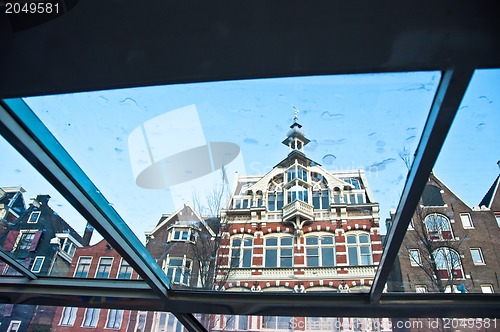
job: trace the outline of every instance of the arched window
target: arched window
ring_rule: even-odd
[[[368,265],[372,265],[371,241],[370,240],[369,234],[362,233],[358,234],[346,235],[347,248],[348,256],[348,261],[350,266]]]
[[[460,279],[464,277],[463,276],[462,266],[459,254],[455,250],[446,247],[442,247],[437,249],[432,253],[436,267],[438,271],[438,277],[441,279],[452,279],[456,278]]]
[[[451,226],[449,219],[445,216],[437,213],[433,213],[426,216],[424,222],[426,226],[429,238],[435,240],[441,240],[452,239],[453,237]]]
[[[244,268],[247,267],[251,267],[252,263],[252,258],[253,238],[249,237],[233,237],[231,241],[231,267],[240,267]]]
[[[293,236],[285,236],[283,237],[267,237],[265,240],[265,267],[293,267]]]
[[[422,201],[424,206],[443,206],[444,202],[442,197],[440,188],[437,187],[433,185],[426,185],[422,195]]]
[[[330,234],[331,235],[314,235],[305,237],[307,266],[312,267],[331,267],[335,265],[335,245],[334,236]]]

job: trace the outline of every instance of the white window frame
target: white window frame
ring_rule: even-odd
[[[284,235],[280,236],[277,234],[273,234],[272,236],[268,236],[264,237],[264,255],[263,259],[264,267],[269,268],[280,268],[278,267],[292,268],[294,265],[294,240],[293,236],[289,235]],[[269,250],[276,250],[276,266],[268,266],[266,263],[266,257]],[[282,253],[283,250],[289,250],[292,249],[291,262],[291,266],[282,266],[281,261],[282,257],[288,259],[290,256],[284,256]],[[282,245],[281,240],[285,238],[289,238],[293,241],[291,245]],[[270,239],[277,239],[277,245],[270,245],[266,243]]]
[[[474,265],[485,265],[485,262],[483,254],[481,248],[470,248],[470,251],[471,255]],[[478,261],[475,260],[474,257],[473,251],[477,252],[480,260]]]
[[[373,254],[371,242],[370,234],[366,232],[349,232],[345,234],[345,240],[347,256],[347,261],[349,266],[368,266],[373,265]],[[350,265],[350,257],[349,248],[356,248],[358,265]],[[360,236],[368,236],[368,243],[360,243]],[[369,254],[367,255],[362,253],[361,247],[369,247]],[[356,243],[348,243],[348,237],[356,237]],[[364,256],[369,257],[369,264],[363,264],[362,261]]]
[[[335,234],[330,233],[316,232],[306,234],[305,239],[306,266],[310,267],[332,267],[336,265],[336,251]],[[318,266],[313,265],[309,265],[309,258],[308,249],[311,250],[317,249],[318,255]],[[327,250],[332,249],[333,253],[333,265],[325,265],[324,258],[324,254],[323,249]],[[331,237],[333,244],[323,244],[321,239],[326,237]],[[307,240],[313,238],[317,238],[317,244],[307,244]]]
[[[444,215],[437,213],[432,213],[425,216],[424,221],[423,221],[426,227],[427,233],[430,239],[439,241],[440,240],[450,240],[454,239],[453,230],[451,226],[451,222],[449,218]],[[449,239],[443,237],[443,231],[451,233]],[[440,222],[442,223],[437,222],[438,218],[442,218],[446,222]],[[434,218],[433,222],[434,223],[430,225],[431,218]],[[435,226],[439,224],[439,226],[434,229],[434,225]],[[430,236],[432,231],[432,234],[435,236]]]
[[[183,257],[173,256],[168,256],[164,261],[164,265],[163,269],[165,273],[170,280],[172,284],[183,285],[188,286],[190,285],[193,267],[193,262],[191,259],[187,259],[185,254]],[[182,260],[182,264],[178,266],[174,265],[173,267],[170,263],[173,259],[178,260]],[[176,281],[177,271],[180,270],[180,276],[179,281]],[[170,274],[169,270],[172,270],[171,276],[168,275]],[[189,266],[187,266],[188,264],[189,261]]]
[[[279,331],[289,331],[290,327],[290,323],[292,322],[293,317],[281,316],[263,316],[262,319],[262,330]],[[266,322],[267,320],[267,324],[272,324],[272,326],[265,326]],[[284,327],[284,323],[288,323],[286,327]]]
[[[45,257],[43,256],[36,256],[34,260],[33,261],[32,268],[31,266],[31,271],[35,273],[39,273],[41,270],[42,269]],[[41,260],[41,262],[38,269],[35,269],[37,260]]]
[[[37,223],[40,217],[41,213],[41,211],[32,211],[27,221],[27,223],[32,224],[33,224]],[[31,221],[32,217],[35,213],[36,214],[36,218],[35,221]]]
[[[113,257],[101,257],[100,256],[99,261],[97,268],[95,272],[95,278],[100,278],[109,279],[110,275],[111,275],[111,271],[114,259]],[[106,270],[102,271],[100,271],[101,267],[109,267],[109,270],[107,270],[107,276],[103,277],[104,276],[98,276],[99,272],[100,273],[106,272]],[[105,265],[102,264],[103,260],[107,260],[106,261],[110,260],[110,263]]]
[[[253,237],[249,236],[232,236],[231,241],[230,266],[231,267],[248,268],[252,267],[253,263]],[[245,260],[249,255],[250,264],[244,264]],[[238,247],[235,246],[235,240],[241,241]],[[238,264],[233,265],[233,261],[238,257]]]
[[[416,285],[415,288],[415,292],[418,293],[427,293],[427,286],[423,285]]]
[[[460,215],[459,215],[464,229],[473,229],[474,227],[474,225],[470,213],[460,213]]]
[[[63,307],[61,314],[61,319],[58,325],[63,326],[73,326],[75,322],[78,309],[78,307]]]
[[[448,274],[452,273],[456,270],[461,270],[462,278],[452,278],[455,279],[463,279],[465,276],[463,270],[463,265],[460,256],[457,251],[451,248],[445,247],[439,247],[434,250],[432,254],[436,263],[436,270],[446,270]],[[443,256],[444,260],[441,262],[444,262],[446,266],[438,265],[438,260],[436,254],[440,251],[444,252]],[[453,254],[457,258],[458,264],[454,264],[454,266],[449,266],[455,262],[448,260]],[[449,278],[444,278],[447,279]]]
[[[195,243],[195,238],[196,230],[192,227],[188,226],[174,225],[169,229],[168,238],[167,242],[178,242]],[[182,234],[186,233],[187,235],[186,239],[183,239],[183,238]],[[179,232],[179,238],[176,238],[176,232]]]
[[[497,222],[497,226],[500,227],[500,213],[496,212],[495,214],[495,218]]]
[[[15,332],[19,331],[20,327],[21,327],[22,321],[18,320],[13,320],[11,321],[10,322],[8,329],[7,327],[7,332]],[[17,324],[16,326],[13,324]]]
[[[19,250],[30,250],[32,244],[38,230],[20,230],[15,244],[13,248],[13,252]],[[31,235],[29,244],[21,244],[22,239],[27,235]]]
[[[422,265],[422,261],[419,249],[408,249],[410,261],[411,266],[416,267],[418,267]],[[417,257],[417,259],[414,258]]]
[[[485,293],[490,294],[494,293],[494,289],[492,285],[490,284],[483,284],[481,285],[480,285],[482,293]]]
[[[147,312],[145,311],[139,311],[137,314],[137,318],[136,325],[134,331],[139,332],[144,332],[145,330],[146,323],[147,317]]]
[[[130,265],[125,259],[121,258],[119,269],[118,269],[116,277],[118,279],[132,279],[134,270],[133,269]],[[128,278],[120,278],[120,273],[122,273],[122,268],[125,268],[127,273],[130,269],[130,277]]]
[[[60,249],[71,257],[73,257],[74,254],[76,250],[77,246],[73,241],[68,238],[66,238],[62,244]]]
[[[124,311],[123,309],[109,309],[107,318],[105,326],[106,329],[120,329],[122,324]]]
[[[93,328],[97,327],[98,321],[99,321],[100,309],[98,308],[86,308],[84,316],[82,322],[82,327],[93,327]],[[91,315],[89,318],[89,312]]]
[[[84,277],[78,277],[79,278],[87,278],[89,274],[90,270],[90,267],[92,263],[92,257],[90,256],[81,256],[78,258],[78,262],[74,272],[73,277],[77,277],[77,276],[76,276],[82,266],[86,266],[85,272],[86,270],[86,276]],[[88,263],[88,264],[83,265],[82,262],[82,260],[89,260]]]

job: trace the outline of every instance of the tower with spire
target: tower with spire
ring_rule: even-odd
[[[383,251],[379,231],[378,206],[370,190],[363,170],[329,171],[305,155],[304,148],[310,141],[306,136],[299,121],[297,107],[294,111],[293,122],[282,143],[289,148],[288,154],[266,174],[252,175],[238,175],[228,206],[222,211],[221,216],[227,223],[218,253],[221,264],[217,273],[219,280],[224,280],[223,290],[263,292],[278,291],[299,293],[324,291],[333,292],[368,292]],[[290,317],[250,317],[247,328],[252,330],[275,329],[282,323],[286,325]],[[309,330],[318,323],[313,318],[294,317]],[[335,318],[320,320],[327,325],[323,330],[332,330],[338,323]],[[349,317],[341,321],[346,330],[353,323]],[[219,321],[223,324],[226,318],[222,317]]]

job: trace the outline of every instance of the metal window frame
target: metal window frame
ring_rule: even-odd
[[[393,226],[387,236],[387,243],[370,294],[311,294],[243,293],[170,290],[169,280],[135,235],[50,132],[21,99],[5,99],[0,102],[0,134],[64,196],[134,268],[144,280],[85,280],[86,288],[81,287],[81,280],[58,278],[38,278],[4,254],[0,253],[0,257],[23,274],[24,278],[0,278],[0,301],[7,303],[40,304],[168,311],[172,312],[189,331],[205,331],[200,322],[193,317],[192,312],[220,314],[302,316],[399,317],[434,317],[500,317],[500,296],[493,294],[415,294],[409,293],[383,294],[383,290],[416,206],[472,76],[474,68],[459,68],[444,71],[398,205]],[[110,301],[91,301],[99,296]]]

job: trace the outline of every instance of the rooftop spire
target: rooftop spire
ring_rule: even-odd
[[[298,115],[299,111],[293,104],[294,113],[293,124],[289,127],[292,129],[287,132],[287,137],[282,143],[290,147],[290,151],[295,150],[303,152],[303,147],[310,142],[305,136],[304,132],[300,128],[303,126],[299,124],[298,119]]]

